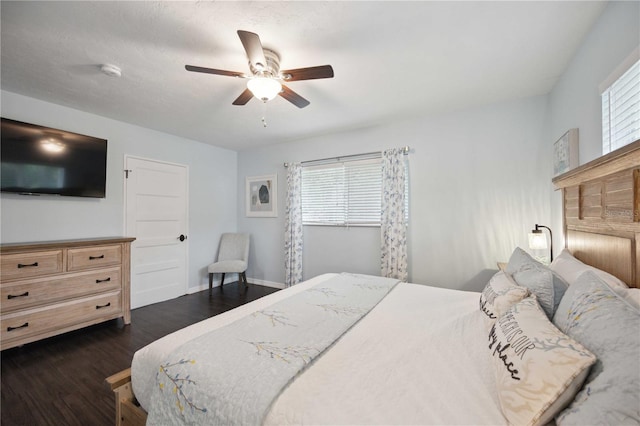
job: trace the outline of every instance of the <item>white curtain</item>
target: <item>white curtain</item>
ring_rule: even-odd
[[[285,286],[289,287],[302,281],[302,263],[303,241],[302,210],[302,166],[298,163],[288,165],[285,222]]]
[[[405,218],[405,179],[405,158],[403,148],[385,150],[382,155],[382,198],[381,221],[381,274],[385,277],[395,278],[405,282],[408,280],[407,254],[407,228]]]

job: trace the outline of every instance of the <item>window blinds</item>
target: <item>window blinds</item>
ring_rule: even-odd
[[[618,79],[607,89],[602,94],[603,144],[603,155],[634,141],[640,139],[640,61],[637,61]]]
[[[381,200],[381,159],[374,159],[360,160],[314,166],[305,166],[302,170],[302,208],[303,224],[308,225],[367,226],[375,226],[380,224]]]

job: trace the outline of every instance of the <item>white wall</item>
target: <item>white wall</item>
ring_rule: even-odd
[[[92,199],[46,196],[38,197],[2,194],[0,210],[1,223],[0,241],[4,243],[115,236],[124,235],[124,155],[129,154],[141,157],[189,165],[189,288],[194,289],[207,282],[206,267],[215,259],[220,233],[236,230],[237,226],[237,153],[190,140],[117,121],[9,92],[3,91],[1,95],[1,113],[3,117],[108,139],[106,199]]]
[[[602,155],[602,129],[601,98],[598,87],[623,61],[632,51],[640,45],[640,2],[635,1],[625,2],[615,1],[609,3],[601,16],[596,22],[562,76],[549,95],[550,145],[571,128],[579,128],[579,142],[580,164],[586,163]],[[562,209],[561,192],[553,193],[551,203],[553,222],[553,228],[558,230],[554,246],[554,250],[560,250],[564,243],[562,236]]]
[[[279,218],[248,218],[240,214],[238,229],[252,233],[252,246],[248,276],[267,281],[283,282],[284,278],[284,198],[286,190],[286,172],[282,162],[301,161],[380,150],[391,147],[410,146],[410,208],[409,265],[410,281],[453,288],[481,289],[498,261],[506,261],[516,245],[525,246],[528,233],[535,223],[549,223],[551,158],[546,147],[546,97],[536,97],[459,112],[409,119],[400,122],[239,153],[238,179],[241,183],[247,176],[278,173]],[[379,274],[380,228],[350,228],[305,227],[304,277],[309,278],[321,273],[347,271]],[[245,206],[244,188],[241,184],[238,191],[238,210],[243,214]]]
[[[285,161],[301,161],[410,145],[411,211],[409,245],[410,281],[448,287],[479,289],[495,266],[495,261],[506,260],[515,245],[526,246],[526,234],[534,223],[551,224],[559,237],[561,222],[560,199],[550,183],[552,143],[571,127],[580,128],[580,161],[586,162],[600,155],[601,128],[599,83],[640,43],[640,2],[610,2],[550,95],[440,115],[419,117],[236,154],[226,150],[2,91],[2,116],[109,139],[107,198],[103,200],[27,198],[2,194],[0,241],[8,242],[118,235],[123,233],[123,159],[124,153],[190,165],[190,287],[194,289],[206,281],[206,265],[214,258],[220,233],[236,229],[253,234],[248,275],[261,281],[284,282],[283,233],[284,221]],[[325,272],[345,270],[376,274],[379,270],[379,228],[305,228],[305,278]],[[245,218],[244,177],[278,172],[279,178],[279,218]],[[556,251],[562,245],[561,238],[555,237]]]
[[[410,281],[454,288],[478,288],[485,282],[497,260],[506,260],[515,245],[526,247],[526,235],[535,223],[550,225],[555,232],[554,245],[557,253],[562,244],[560,196],[553,191],[551,162],[553,142],[570,128],[579,127],[582,164],[600,155],[601,138],[600,99],[596,86],[639,44],[639,2],[613,2],[608,5],[550,95],[437,116],[429,116],[286,144],[239,154],[238,178],[241,183],[246,176],[279,172],[279,218],[239,218],[239,229],[252,233],[252,246],[249,276],[268,281],[283,282],[283,241],[285,176],[284,161],[299,161],[378,150],[393,146],[410,145],[411,213],[409,245]],[[324,272],[345,270],[376,274],[379,270],[379,230],[375,228],[343,228],[305,227],[305,279]],[[244,187],[240,186],[238,192],[239,212],[244,212]]]

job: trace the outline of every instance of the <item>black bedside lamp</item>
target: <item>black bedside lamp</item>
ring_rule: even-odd
[[[535,224],[535,229],[533,229],[529,235],[529,245],[530,249],[545,249],[550,248],[550,261],[553,261],[553,249],[552,232],[550,228],[546,226],[542,225]],[[550,244],[547,244],[546,236],[540,228],[548,229],[550,238]]]

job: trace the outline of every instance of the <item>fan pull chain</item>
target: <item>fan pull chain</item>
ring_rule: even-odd
[[[268,127],[267,126],[266,116],[267,110],[267,101],[263,101],[263,111],[262,118],[261,120],[264,128]]]

